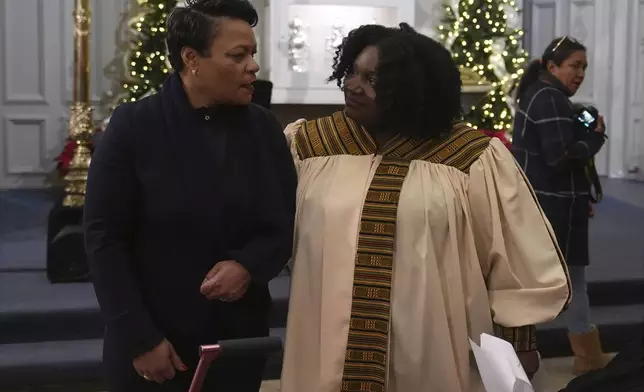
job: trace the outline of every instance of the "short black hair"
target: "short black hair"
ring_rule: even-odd
[[[176,7],[169,15],[166,22],[166,43],[170,64],[178,72],[182,71],[184,66],[181,56],[181,50],[187,46],[193,48],[202,56],[210,56],[209,50],[216,35],[218,19],[224,17],[243,20],[254,28],[258,22],[258,13],[248,0],[186,0],[186,7]]]
[[[383,129],[394,130],[405,136],[426,138],[438,136],[451,130],[453,122],[461,116],[461,87],[460,72],[449,51],[437,41],[418,33],[407,24],[403,23],[395,29],[372,25],[365,25],[351,32],[345,39],[337,51],[330,80],[335,80],[341,88],[347,75],[351,72],[355,59],[367,46],[374,45],[378,48],[379,61],[376,73],[376,104],[380,113],[379,124]]]
[[[555,65],[559,66],[575,52],[582,51],[586,52],[586,47],[574,38],[569,36],[554,38],[544,51],[541,58],[534,60],[528,64],[517,86],[516,101],[520,100],[523,95],[527,92],[528,88],[534,84],[539,78],[542,73],[547,71],[549,62],[552,61]]]

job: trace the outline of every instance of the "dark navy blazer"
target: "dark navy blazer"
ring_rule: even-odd
[[[198,344],[212,344],[220,339],[267,335],[270,300],[267,283],[280,272],[291,255],[295,207],[296,175],[291,156],[280,125],[272,113],[255,104],[195,110],[189,103],[178,74],[172,74],[165,83],[162,92],[136,102],[124,104],[115,110],[105,133],[93,156],[88,181],[84,219],[87,252],[95,290],[106,322],[106,345],[131,366],[132,359],[156,346],[164,338],[168,338],[182,355],[196,361]],[[246,296],[235,302],[208,301],[198,290],[206,274],[219,260],[238,260],[250,273],[252,280]]]

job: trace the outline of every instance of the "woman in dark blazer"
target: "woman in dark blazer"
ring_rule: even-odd
[[[90,167],[84,217],[87,252],[95,290],[106,324],[104,360],[110,392],[187,391],[198,360],[198,346],[226,339],[267,336],[270,301],[267,283],[287,264],[292,248],[296,174],[280,125],[269,111],[250,103],[258,65],[254,59],[256,43],[252,28],[257,22],[257,12],[247,0],[195,0],[172,11],[167,20],[167,45],[173,70],[160,93],[116,108]],[[213,364],[204,390],[254,392],[260,388],[266,358],[247,358],[243,360],[221,360]]]
[[[576,373],[584,373],[604,366],[608,359],[602,352],[597,329],[590,322],[590,312],[586,286],[585,269],[589,262],[588,226],[593,210],[590,194],[591,186],[587,172],[590,161],[601,148],[605,140],[605,126],[602,116],[598,118],[597,129],[588,132],[575,125],[573,106],[570,99],[583,83],[587,65],[586,48],[572,37],[565,36],[553,40],[539,59],[530,64],[520,82],[517,95],[519,102],[515,118],[512,150],[534,189],[537,197],[552,226],[564,257],[568,265],[573,294],[570,305],[563,315],[567,323],[571,345],[575,355],[574,368]]]

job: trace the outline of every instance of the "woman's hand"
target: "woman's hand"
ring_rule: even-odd
[[[250,275],[246,269],[240,264],[235,261],[228,260],[219,262],[210,270],[200,288],[201,293],[211,300],[218,299],[227,302],[235,301],[241,298],[246,292],[250,279]]]
[[[145,379],[149,381],[153,381],[159,383],[172,379],[176,374],[175,369],[181,371],[186,371],[187,367],[183,363],[168,340],[164,340],[152,350],[134,359],[133,364],[138,374]]]
[[[600,115],[597,121],[598,123],[596,128],[595,131],[604,135],[606,128],[603,116]]]
[[[517,355],[527,375],[530,380],[532,379],[539,369],[540,365],[540,357],[538,351],[534,351],[522,352],[517,352]]]
[[[595,213],[595,208],[593,203],[591,202],[589,202],[589,216],[590,218],[594,217]]]

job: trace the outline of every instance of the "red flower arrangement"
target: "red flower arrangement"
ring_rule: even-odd
[[[67,138],[63,150],[55,159],[57,163],[56,167],[56,171],[62,179],[66,175],[70,164],[74,156],[77,146],[76,142],[69,138]],[[90,139],[88,143],[89,148],[91,153],[93,153],[93,149],[92,140]],[[104,131],[101,127],[95,128],[95,133]]]
[[[512,149],[511,148],[512,143],[511,142],[506,135],[507,134],[503,131],[502,131],[481,130],[481,132],[492,138],[498,138],[508,149]]]
[[[48,174],[45,181],[50,186],[54,188],[63,188],[65,184],[64,178],[68,172],[72,160],[76,151],[77,145],[75,141],[69,138],[65,140],[63,150],[54,160],[56,164],[55,168]],[[102,132],[105,128],[108,120],[105,120],[105,122],[94,129],[94,133],[88,142],[88,146],[90,150],[90,154],[92,154],[94,150],[93,141],[94,143],[94,134]]]
[[[56,157],[55,160],[57,163],[57,171],[63,176],[66,174],[70,163],[73,158],[77,145],[75,141],[68,138],[61,154]]]

